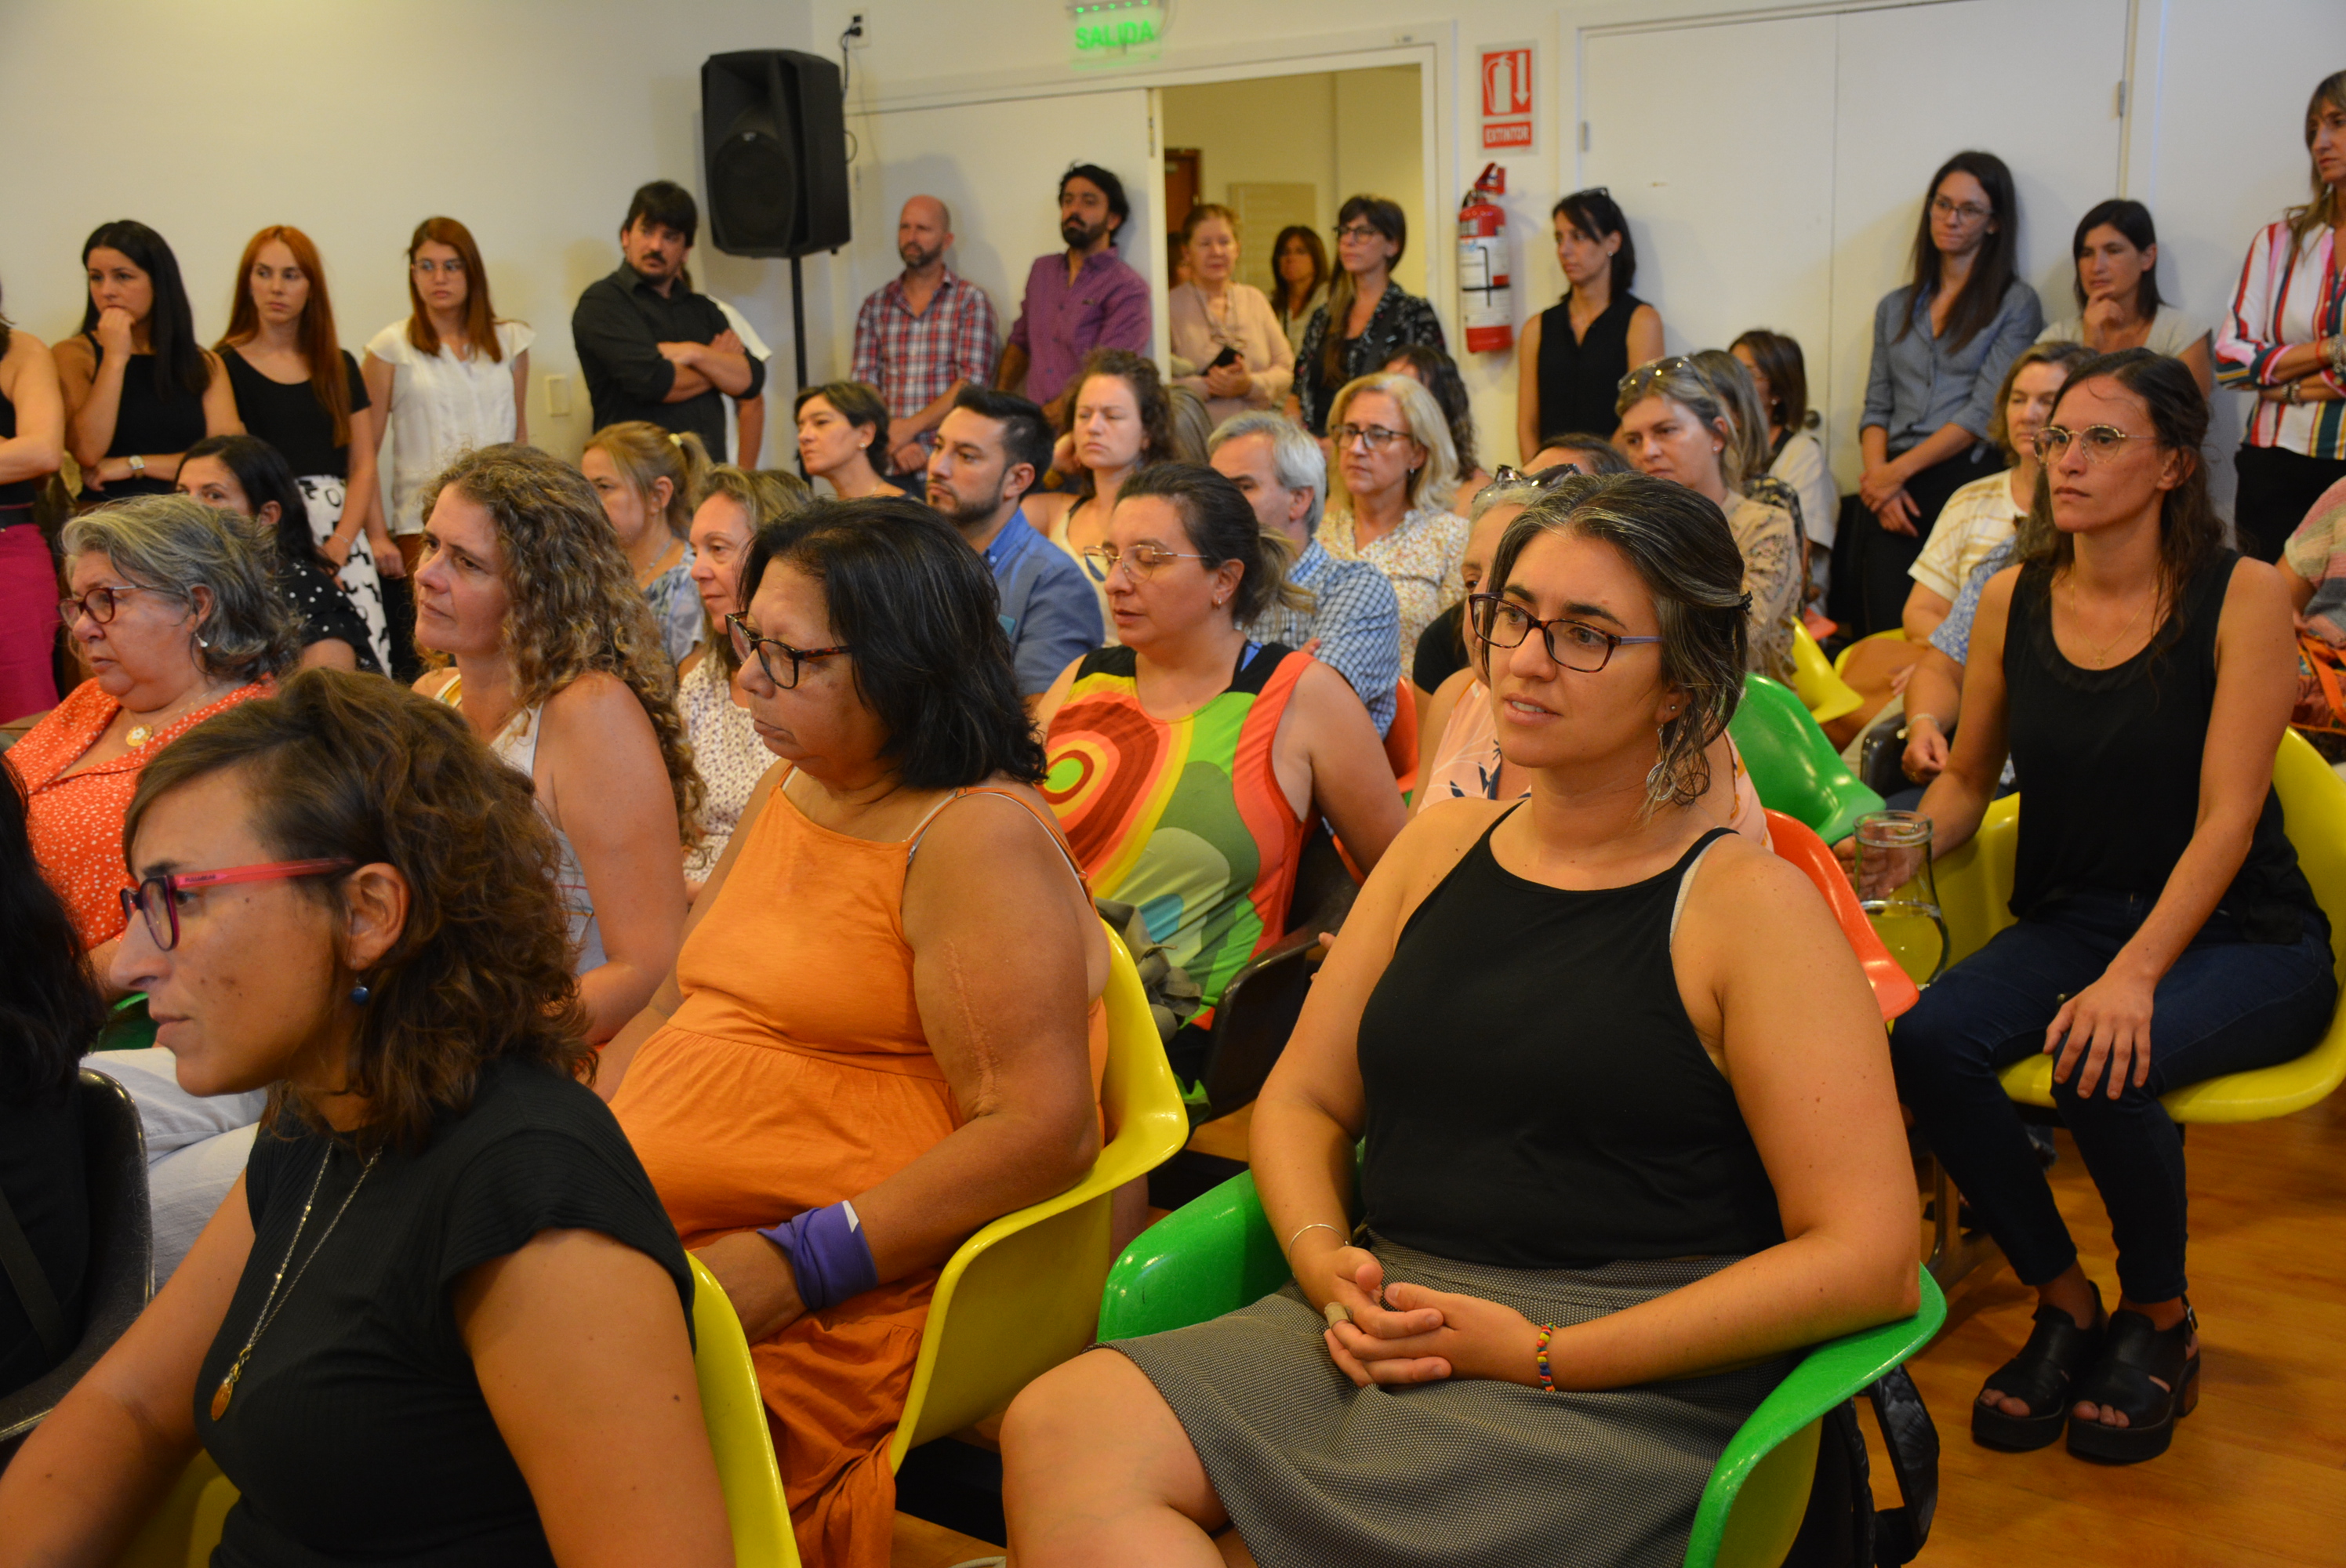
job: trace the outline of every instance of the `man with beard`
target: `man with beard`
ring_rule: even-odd
[[[765,366],[747,352],[716,302],[694,290],[685,267],[697,231],[698,208],[690,193],[672,182],[659,179],[637,190],[619,234],[624,259],[620,268],[586,289],[573,314],[574,343],[591,402],[595,429],[627,421],[648,421],[675,433],[696,433],[712,453],[726,451],[726,396],[749,402],[761,396]]]
[[[1097,598],[1082,567],[1027,524],[1019,504],[1048,465],[1054,442],[1038,406],[1013,392],[965,386],[942,421],[927,472],[926,499],[983,557],[997,583],[1000,619],[1012,645],[1016,679],[1029,711],[1070,663],[1102,645],[1103,626]]]
[[[1060,230],[1066,250],[1037,258],[1030,270],[1019,318],[1014,325],[994,384],[1003,391],[1021,391],[1044,407],[1054,430],[1066,429],[1066,403],[1076,372],[1087,352],[1104,346],[1147,354],[1152,329],[1148,281],[1116,253],[1116,239],[1129,217],[1129,206],[1117,176],[1093,164],[1076,164],[1063,176],[1059,192]]]
[[[998,350],[998,328],[994,309],[985,291],[949,270],[943,259],[954,241],[950,211],[937,197],[915,195],[903,207],[896,239],[903,273],[865,299],[855,327],[852,379],[877,389],[889,408],[892,451],[884,460],[875,452],[875,467],[917,475],[925,464],[938,426],[964,386],[985,387]]]

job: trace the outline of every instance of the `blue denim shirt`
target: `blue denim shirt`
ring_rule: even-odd
[[[2035,339],[2044,326],[2040,302],[2032,287],[2017,280],[2008,285],[1994,320],[1957,350],[1932,335],[1929,312],[1935,287],[1912,298],[1907,289],[1893,290],[1880,301],[1875,311],[1871,362],[1862,425],[1885,429],[1892,456],[1906,451],[1949,423],[1956,424],[1984,440],[1994,414],[1996,393],[2012,360]],[[1912,323],[1903,339],[1897,337],[1903,315]]]
[[[1066,667],[1104,642],[1104,631],[1096,596],[1080,566],[1026,524],[1022,512],[1015,513],[982,555],[997,585],[1001,623],[1011,643],[1016,679],[1022,697],[1046,692]]]

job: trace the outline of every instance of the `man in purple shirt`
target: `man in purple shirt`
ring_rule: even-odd
[[[1147,353],[1152,332],[1148,281],[1116,253],[1116,238],[1129,217],[1128,202],[1118,177],[1095,165],[1076,164],[1062,177],[1059,202],[1065,252],[1038,257],[1029,272],[1019,316],[1010,333],[996,378],[997,389],[1019,392],[1043,406],[1054,429],[1065,431],[1071,382],[1086,353],[1104,346]]]

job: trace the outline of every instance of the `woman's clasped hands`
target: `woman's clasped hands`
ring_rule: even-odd
[[[1441,1291],[1407,1282],[1386,1285],[1381,1262],[1363,1247],[1327,1247],[1326,1256],[1303,1267],[1326,1280],[1327,1288],[1315,1294],[1328,1306],[1342,1306],[1345,1314],[1322,1334],[1335,1363],[1357,1387],[1423,1383],[1453,1378],[1480,1378],[1532,1385],[1537,1383],[1536,1351],[1540,1326],[1512,1308],[1481,1298]]]

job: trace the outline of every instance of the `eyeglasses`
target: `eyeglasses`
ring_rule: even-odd
[[[736,613],[724,616],[737,657],[745,665],[753,654],[767,678],[780,689],[794,689],[801,677],[802,662],[852,651],[846,646],[808,649],[800,649],[775,638],[764,636],[749,627],[741,614]],[[778,673],[769,649],[787,657],[788,679]]]
[[[347,859],[312,859],[250,865],[209,871],[163,874],[142,879],[137,886],[118,891],[126,924],[135,916],[143,917],[146,928],[157,947],[165,952],[175,950],[180,939],[179,896],[189,891],[220,885],[293,879],[337,873],[353,869],[357,862]]]
[[[100,585],[80,597],[68,597],[60,601],[58,606],[61,620],[69,631],[86,613],[94,623],[102,626],[109,624],[116,615],[118,598],[126,595],[140,592],[155,593],[160,590],[136,585]]]
[[[1114,545],[1096,545],[1086,548],[1081,553],[1100,581],[1104,582],[1121,564],[1136,580],[1149,578],[1160,568],[1177,559],[1189,559],[1206,562],[1211,558],[1204,555],[1175,552],[1157,545],[1143,544],[1126,552]]]
[[[1625,392],[1647,387],[1689,367],[1693,361],[1688,356],[1674,355],[1652,361],[1637,367],[1624,376],[1618,383],[1618,390]]]
[[[1349,448],[1357,442],[1371,453],[1380,452],[1396,440],[1414,440],[1409,433],[1375,425],[1362,425],[1349,423],[1331,428],[1330,435],[1339,450]]]
[[[463,276],[466,270],[464,263],[461,258],[451,258],[444,261],[438,261],[429,259],[417,259],[412,262],[412,270],[428,276],[437,271],[452,276]]]
[[[1614,651],[1622,646],[1662,643],[1660,636],[1628,636],[1613,634],[1573,619],[1559,617],[1544,621],[1533,616],[1520,606],[1494,594],[1477,594],[1468,597],[1470,623],[1477,636],[1494,647],[1512,648],[1521,646],[1535,628],[1541,633],[1548,657],[1562,667],[1582,673],[1596,673],[1606,667]]]
[[[1371,239],[1385,238],[1382,231],[1369,224],[1357,221],[1348,225],[1338,226],[1333,231],[1337,239]]]
[[[1931,204],[1932,213],[1942,218],[1953,218],[1967,225],[1984,220],[1992,215],[1991,208],[1970,203],[1958,203],[1942,196],[1934,197]]]
[[[2125,443],[2135,440],[2155,440],[2156,436],[2133,434],[2105,424],[2097,424],[2075,433],[2060,426],[2046,425],[2035,436],[2033,445],[2040,462],[2050,463],[2061,460],[2074,440],[2081,442],[2089,463],[2104,463],[2113,460],[2122,450]]]

